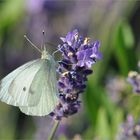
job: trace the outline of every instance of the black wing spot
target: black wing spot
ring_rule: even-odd
[[[23,91],[26,91],[26,87],[23,87]]]

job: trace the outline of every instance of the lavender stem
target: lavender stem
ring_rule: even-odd
[[[48,140],[53,140],[54,137],[57,129],[59,125],[60,121],[55,121],[51,132],[48,138]]]

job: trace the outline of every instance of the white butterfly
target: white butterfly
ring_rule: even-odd
[[[17,106],[19,107],[22,112],[28,115],[38,116],[42,116],[47,115],[54,110],[54,109],[58,103],[58,99],[57,94],[58,93],[57,88],[56,73],[55,62],[52,56],[47,52],[45,48],[44,49],[41,53],[42,53],[41,59],[37,59],[29,62],[21,66],[9,74],[0,81],[0,100],[10,105]]]

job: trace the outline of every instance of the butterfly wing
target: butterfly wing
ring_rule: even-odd
[[[35,101],[39,99],[35,97],[37,94],[41,94],[41,96],[38,104],[34,106],[23,107],[19,107],[22,112],[28,115],[38,116],[42,116],[47,115],[54,110],[54,109],[58,103],[58,97],[55,95],[58,93],[57,89],[56,72],[55,67],[55,63],[53,59],[47,60],[49,59],[43,59],[44,63],[41,68],[39,72],[36,74],[35,79],[31,85],[30,89],[32,89],[34,91],[33,94],[30,94],[28,100],[29,104],[33,105]]]
[[[26,69],[27,69],[33,64],[37,62],[39,60],[35,60],[31,61],[21,66],[9,74],[4,78],[0,81],[0,100],[8,104],[12,105],[17,106],[19,105],[15,99],[14,99],[10,93],[11,93],[9,88],[10,88],[13,81],[14,79],[15,81],[16,77],[18,77],[19,74]]]
[[[33,81],[34,83],[34,79],[40,70],[43,64],[43,61],[40,59],[38,59],[38,60],[34,62],[34,63],[24,70],[18,74],[16,78],[14,79],[13,80],[10,85],[9,90],[8,88],[9,93],[18,104],[18,106],[28,106],[29,104],[28,99],[31,94],[32,96],[32,92],[33,92],[31,88],[30,88],[32,84]],[[42,95],[38,93],[38,94],[35,95],[39,97],[38,98]]]

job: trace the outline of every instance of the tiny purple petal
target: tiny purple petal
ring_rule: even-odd
[[[82,50],[78,52],[77,53],[77,57],[78,61],[77,65],[81,67],[86,66],[84,67],[91,68],[91,66],[94,62],[92,58],[93,53],[92,55],[92,49],[90,48],[91,49]]]
[[[67,45],[71,46],[73,43],[75,39],[76,35],[78,35],[78,31],[76,29],[74,30],[73,31],[68,33],[64,39],[64,37],[60,37],[61,40],[65,43],[65,42],[69,44]]]
[[[92,61],[87,61],[85,64],[87,68],[91,68],[92,64],[95,62],[91,60]]]

